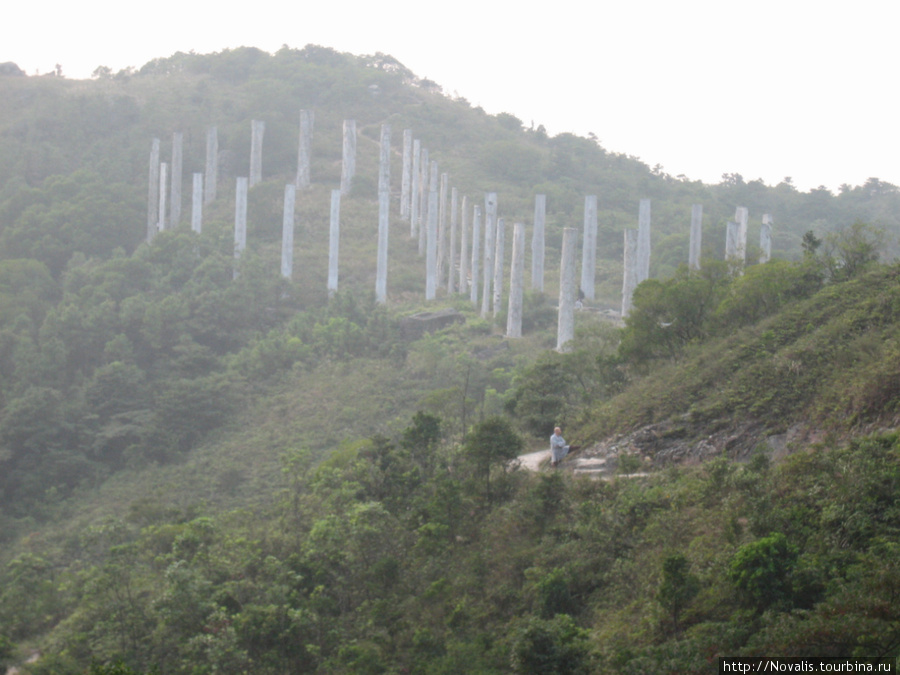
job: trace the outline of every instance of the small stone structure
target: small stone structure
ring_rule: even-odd
[[[406,317],[400,320],[400,333],[402,338],[406,340],[417,340],[427,333],[432,333],[445,328],[455,323],[465,323],[465,317],[455,309],[446,309],[437,311],[423,312]]]

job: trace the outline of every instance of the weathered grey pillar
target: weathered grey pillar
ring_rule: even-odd
[[[447,276],[448,280],[447,289],[448,295],[454,293],[455,285],[456,263],[456,249],[458,221],[458,191],[455,187],[451,189],[450,206],[450,225],[448,253],[448,272]]]
[[[237,177],[236,182],[235,215],[234,234],[234,256],[237,261],[246,247],[247,234],[248,188],[248,177]],[[233,272],[234,279],[239,274],[236,266]]]
[[[342,195],[347,195],[352,187],[352,182],[355,175],[356,153],[356,120],[344,120],[343,125],[342,168],[340,191]]]
[[[733,264],[737,264],[739,260],[738,253],[738,244],[740,229],[740,224],[729,220],[726,226],[726,236],[725,257],[727,261]]]
[[[459,279],[458,290],[460,294],[465,294],[468,289],[468,241],[469,237],[468,216],[468,203],[467,196],[463,196],[460,212],[461,212],[461,226],[459,268]]]
[[[446,241],[447,205],[449,178],[447,173],[440,174],[438,218],[437,249],[436,279],[439,286],[443,284],[444,275],[444,271],[446,264]]]
[[[638,230],[634,229],[625,229],[624,234],[623,278],[621,318],[626,318],[630,313],[632,306],[633,293],[637,285],[637,260],[638,238]]]
[[[474,306],[478,307],[479,274],[481,263],[481,225],[482,215],[480,206],[476,204],[473,208],[472,254],[471,259],[471,273],[470,300]]]
[[[420,140],[416,139],[413,143],[413,147],[412,164],[410,180],[411,184],[410,191],[410,237],[416,239],[418,235],[419,203],[418,199],[420,178],[421,144]]]
[[[505,256],[505,223],[503,218],[497,218],[496,231],[494,250],[494,263],[492,289],[493,293],[492,312],[494,317],[501,311],[502,307],[503,275]]]
[[[379,193],[379,216],[376,270],[376,301],[383,304],[387,301],[386,283],[387,279],[389,226],[390,192],[382,189]]]
[[[217,191],[218,148],[217,133],[217,126],[212,126],[207,129],[206,152],[206,161],[204,195],[204,204],[210,204],[215,200]]]
[[[426,300],[432,300],[436,297],[437,278],[436,280],[437,268],[438,189],[439,179],[437,161],[432,161],[431,166],[428,196],[426,234]]]
[[[426,243],[428,208],[429,186],[429,154],[427,148],[422,148],[421,154],[420,167],[421,172],[419,188],[420,192],[419,218],[419,229],[418,252],[420,256],[425,255]]]
[[[391,128],[389,124],[381,124],[380,146],[379,171],[378,193],[385,192],[390,193],[390,156],[391,134]]]
[[[491,304],[492,295],[491,291],[494,265],[494,248],[496,233],[496,222],[497,204],[496,193],[485,193],[485,235],[484,239],[482,296],[481,317],[487,319]]]
[[[262,154],[263,140],[265,129],[265,122],[258,120],[251,120],[251,147],[250,164],[249,187],[253,187],[262,181]]]
[[[521,223],[515,223],[514,227],[512,247],[512,257],[510,277],[510,286],[506,333],[508,338],[522,338],[522,317],[524,293],[524,265],[525,243],[525,226]]]
[[[327,285],[328,296],[330,297],[338,290],[338,265],[339,245],[340,227],[339,223],[340,211],[341,191],[338,189],[331,192],[330,226],[329,231],[329,261]]]
[[[300,110],[299,123],[298,166],[295,183],[296,189],[305,189],[310,187],[311,183],[311,145],[314,122],[314,115],[313,111],[307,110]]]
[[[585,299],[592,301],[596,298],[594,289],[596,265],[597,217],[597,195],[586,195],[584,205],[584,219],[583,228],[581,290],[584,294]]]
[[[576,276],[576,264],[577,230],[573,228],[565,228],[563,234],[562,252],[561,256],[558,313],[557,351],[567,351],[567,343],[574,338],[574,307],[576,296],[575,280]]]
[[[410,220],[411,212],[410,204],[411,182],[413,143],[411,128],[403,131],[402,165],[401,182],[400,215],[402,221]]]
[[[544,288],[544,272],[545,238],[546,200],[546,196],[542,194],[535,195],[534,220],[532,242],[532,269],[531,288],[536,291],[543,292]]]
[[[183,132],[173,132],[172,159],[172,168],[170,198],[170,227],[177,227],[180,223],[181,219],[182,197],[183,159]]]
[[[202,230],[203,188],[203,174],[196,172],[192,174],[192,201],[191,230],[199,234]]]
[[[160,140],[157,138],[152,139],[150,156],[149,160],[147,225],[146,238],[147,242],[152,241],[157,231],[157,226],[159,218],[159,199],[160,189],[159,185],[160,171]]]
[[[736,256],[742,265],[746,263],[746,250],[749,213],[747,207],[736,207],[735,220],[738,226],[736,245]]]
[[[390,198],[390,154],[391,132],[390,125],[382,124],[381,129],[378,196],[379,202],[378,237],[376,264],[376,301],[383,304],[387,301],[386,290],[388,243]]]
[[[651,243],[650,231],[651,215],[651,203],[649,199],[641,199],[639,207],[638,243],[637,248],[637,284],[649,278]]]
[[[296,194],[296,184],[286,184],[284,192],[283,217],[281,261],[281,275],[288,280],[292,280],[292,269],[294,242],[294,217]]]
[[[166,229],[167,196],[168,180],[168,163],[162,162],[159,167],[159,208],[157,229],[160,233]]]
[[[769,261],[771,257],[772,235],[773,220],[771,214],[764,214],[762,217],[762,225],[760,233],[760,263],[764,263]]]
[[[700,270],[700,263],[702,236],[702,213],[703,209],[702,204],[692,204],[692,210],[690,232],[689,257],[689,270]]]

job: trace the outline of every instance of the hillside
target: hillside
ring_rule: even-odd
[[[713,672],[716,654],[898,657],[900,625],[896,610],[898,441],[896,235],[900,226],[900,192],[876,178],[835,195],[725,176],[718,186],[675,179],[585,138],[526,128],[511,114],[490,116],[417,77],[387,55],[358,57],[312,46],[271,55],[252,49],[175,56],[82,83],[53,77],[0,77],[0,661],[31,673],[370,672]],[[399,214],[400,130],[411,128],[470,204],[497,191],[503,218],[531,225],[535,194],[547,194],[547,292],[526,294],[522,340],[504,339],[505,309],[484,320],[464,295],[425,300],[424,263]],[[205,210],[202,235],[181,224],[145,243],[150,140],[185,133],[185,175],[203,169],[206,128],[220,130],[219,197]],[[570,352],[554,352],[561,229],[581,226],[587,194],[598,195],[598,300],[578,315]],[[635,292],[634,310],[621,327],[597,310],[621,306],[623,229],[633,227],[643,198],[653,199],[651,277]],[[295,174],[300,109],[315,110],[311,188],[297,193],[294,277],[279,275],[283,187]],[[604,481],[556,472],[510,469],[516,455],[543,446],[555,422],[589,456],[609,459]],[[341,206],[341,286],[331,298],[326,291],[329,195],[340,179],[342,120],[358,121],[357,180]],[[384,122],[394,129],[388,302],[374,302],[378,137]],[[770,212],[775,221],[774,261],[738,268],[724,261],[725,225],[739,205],[757,217]],[[248,248],[233,273],[234,179],[250,165],[250,119],[266,120],[262,182],[250,191]],[[692,203],[704,204],[704,266],[687,271],[688,227]],[[458,311],[454,325],[425,335],[410,332],[410,315],[444,307]]]

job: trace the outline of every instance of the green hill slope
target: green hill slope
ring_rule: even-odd
[[[270,55],[249,48],[210,55],[179,55],[86,83],[54,78],[0,78],[0,663],[20,663],[32,647],[42,654],[28,672],[63,673],[136,672],[707,672],[717,654],[897,656],[897,507],[896,267],[874,262],[891,259],[900,210],[897,189],[876,179],[834,195],[730,177],[712,186],[678,180],[582,138],[525,128],[510,114],[492,116],[446,96],[387,56],[356,57],[313,46]],[[548,194],[548,292],[527,297],[524,340],[508,340],[461,296],[424,303],[424,266],[403,222],[393,213],[388,304],[374,303],[377,139],[382,124],[413,129],[461,192],[477,203],[486,190],[499,193],[501,216],[530,223],[535,193]],[[653,199],[653,277],[635,294],[635,310],[621,330],[590,311],[580,312],[572,352],[556,354],[554,303],[562,227],[580,227],[585,194],[599,195],[598,306],[620,306],[622,231],[636,222],[638,199]],[[220,128],[220,192],[198,237],[183,224],[145,244],[147,159],[151,138],[186,133],[185,175],[202,168],[206,126]],[[534,475],[507,465],[523,443],[541,448],[554,422],[589,453],[618,453],[620,473],[650,466],[647,478],[592,481],[564,471]],[[299,109],[316,110],[312,188],[299,196],[294,279],[279,277],[281,194],[295,169]],[[328,196],[339,180],[341,121],[359,122],[358,181],[342,205],[341,292],[329,300],[325,291]],[[721,262],[725,225],[738,205],[775,216],[777,260],[734,274]],[[265,119],[264,180],[250,195],[249,251],[233,276],[233,178],[247,173],[250,119]],[[684,270],[690,204],[703,202],[707,261],[699,274]],[[403,319],[414,311],[455,307],[462,322],[422,337],[409,335]]]

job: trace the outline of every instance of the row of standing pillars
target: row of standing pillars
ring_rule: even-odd
[[[425,300],[433,300],[446,277],[446,294],[468,293],[483,318],[495,317],[502,309],[506,224],[499,215],[497,193],[485,193],[484,209],[473,203],[470,229],[468,197],[462,196],[461,208],[457,187],[450,188],[448,173],[439,174],[437,161],[429,160],[428,151],[408,128],[403,131],[400,218],[410,222],[410,238],[417,242],[419,254],[425,256]],[[586,300],[595,301],[597,225],[597,196],[585,196],[580,286],[576,287],[577,229],[564,228],[560,267],[557,346],[561,351],[574,336],[574,313],[581,294]],[[147,238],[149,242],[157,232],[180,223],[183,150],[183,133],[173,133],[171,176],[168,164],[160,161],[160,140],[154,138],[151,146]],[[357,132],[355,120],[343,121],[342,166],[340,188],[331,191],[327,289],[330,296],[338,289],[341,196],[349,193],[355,176]],[[294,217],[297,190],[310,187],[311,140],[314,121],[313,111],[301,110],[296,181],[285,185],[281,272],[289,280],[292,276]],[[649,277],[650,245],[650,199],[639,202],[638,228],[624,231],[624,261],[621,313],[624,319],[631,310],[633,293],[638,284]],[[383,304],[387,298],[388,242],[390,202],[391,128],[386,124],[381,126],[378,192],[378,224],[375,292],[377,300]],[[265,123],[254,119],[251,124],[250,175],[236,178],[234,245],[237,258],[247,245],[248,189],[262,181],[262,151]],[[524,294],[525,224],[516,222],[513,227],[506,336],[521,337]],[[218,139],[216,126],[207,130],[206,173],[193,173],[191,229],[201,232],[203,206],[215,201],[217,189]],[[546,197],[540,193],[535,198],[532,239],[531,289],[544,292]],[[740,206],[726,230],[726,259],[741,266],[745,263],[748,210]],[[688,267],[700,269],[702,205],[692,205]],[[765,213],[760,235],[761,263],[771,256],[772,217]],[[167,204],[166,186],[170,183],[171,204]]]

